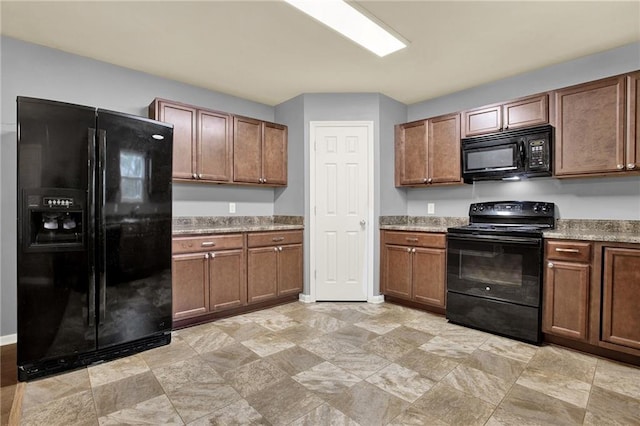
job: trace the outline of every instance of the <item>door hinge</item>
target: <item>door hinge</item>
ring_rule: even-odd
[[[314,279],[317,279],[317,270],[314,270]]]

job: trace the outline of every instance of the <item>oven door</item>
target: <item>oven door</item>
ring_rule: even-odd
[[[542,250],[542,239],[511,236],[447,234],[447,291],[534,307],[539,307],[541,298]]]

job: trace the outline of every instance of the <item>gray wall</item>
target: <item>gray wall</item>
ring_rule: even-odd
[[[109,109],[146,116],[148,106],[156,96],[274,122],[275,111],[273,107],[165,79],[6,37],[1,37],[0,42],[2,56],[1,69],[1,116],[2,130],[0,150],[0,196],[3,201],[0,210],[1,261],[0,276],[0,336],[16,333],[16,225],[16,96],[20,95],[57,100]],[[174,188],[174,216],[228,215],[228,201],[236,202],[236,215],[274,215],[274,188],[215,186],[175,183]],[[289,176],[294,182],[297,176]]]
[[[539,178],[524,182],[484,182],[456,187],[447,187],[407,189],[407,215],[426,216],[428,202],[435,202],[435,216],[467,216],[470,202],[513,199],[541,200],[555,202],[562,218],[602,219],[606,218],[640,220],[640,177],[621,178],[590,178],[568,179]],[[626,46],[502,80],[425,102],[408,106],[407,122],[512,99],[640,69],[640,43],[634,43]]]
[[[304,152],[305,142],[304,95],[300,95],[275,107],[275,122],[288,125],[288,184],[286,188],[278,188],[275,192],[275,197],[274,214],[279,215],[288,215],[303,216],[305,205],[304,201],[305,187],[305,171]]]

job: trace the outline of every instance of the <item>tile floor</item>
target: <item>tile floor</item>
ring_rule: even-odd
[[[171,345],[96,366],[28,383],[23,398],[22,425],[188,424],[193,425],[452,425],[603,424],[640,425],[640,369],[553,346],[538,347],[450,324],[441,316],[389,304],[324,303],[306,304],[297,302],[175,332]]]

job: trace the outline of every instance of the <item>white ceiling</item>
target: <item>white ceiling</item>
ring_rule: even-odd
[[[42,2],[1,0],[1,33],[8,36],[271,105],[275,105],[302,93],[379,92],[407,104],[423,101],[489,82],[634,42],[640,41],[640,1],[530,1],[357,1],[363,7],[410,42],[409,47],[384,58],[379,58],[285,3],[278,1],[153,1],[125,2],[103,1]]]

